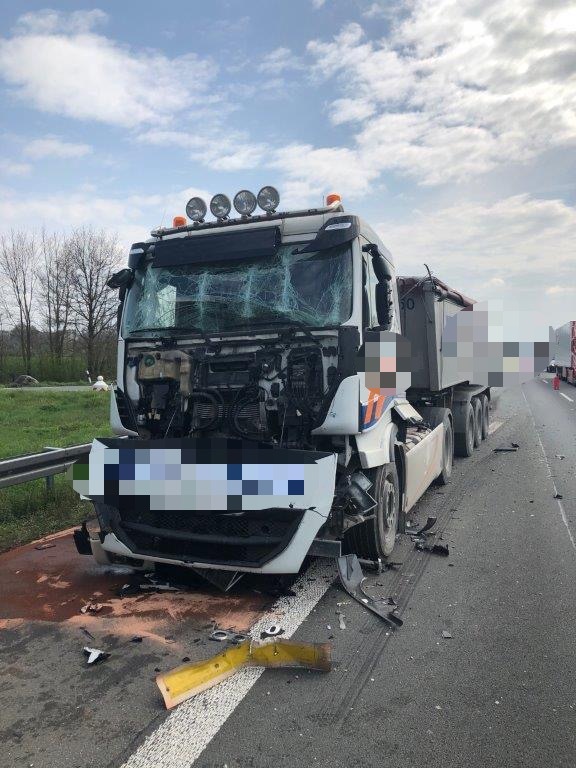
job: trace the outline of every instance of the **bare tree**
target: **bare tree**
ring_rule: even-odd
[[[38,274],[39,289],[38,294],[38,308],[48,335],[48,341],[51,359],[60,363],[63,359],[65,342],[70,321],[73,278],[72,260],[68,242],[61,236],[57,234],[48,234],[43,229],[40,236],[41,265]]]
[[[0,237],[0,270],[7,284],[8,294],[7,304],[9,313],[17,323],[19,332],[21,353],[26,373],[31,374],[32,338],[32,326],[34,299],[34,294],[37,278],[37,245],[34,236],[25,232],[19,232],[11,231],[10,235]]]
[[[71,306],[74,325],[83,347],[88,370],[96,374],[105,356],[104,346],[106,338],[106,331],[114,325],[117,308],[117,297],[106,285],[107,279],[120,262],[121,254],[116,237],[102,231],[98,232],[88,227],[75,230],[67,240],[66,247],[72,264],[71,297]]]

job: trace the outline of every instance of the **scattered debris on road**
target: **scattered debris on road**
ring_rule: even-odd
[[[95,614],[100,612],[103,608],[102,604],[90,602],[80,608],[80,612],[84,614],[91,613]]]
[[[56,543],[43,543],[45,544],[40,544],[35,546],[36,551],[37,550],[45,550],[47,549],[56,547]]]
[[[555,493],[554,498],[557,499],[563,499],[563,495],[559,493]]]
[[[221,642],[230,642],[234,644],[239,644],[251,638],[248,635],[229,630],[218,629],[214,629],[209,636],[210,640]]]
[[[261,632],[260,637],[261,639],[278,636],[284,634],[284,629],[279,626],[278,624],[273,624]]]
[[[345,630],[346,628],[345,616],[340,610],[336,610],[336,613],[338,617],[339,625],[340,630]]]
[[[560,460],[564,460],[566,458],[565,455],[560,454],[556,454],[555,457]]]
[[[94,640],[95,640],[94,634],[93,636],[91,632],[90,632],[84,627],[80,627],[80,629],[89,639]]]
[[[429,516],[424,526],[417,531],[413,532],[410,532],[410,535],[416,536],[420,536],[425,533],[429,531],[436,523],[438,519],[434,516]]]
[[[262,642],[246,641],[237,646],[231,647],[211,658],[199,662],[182,665],[168,672],[160,674],[156,677],[156,682],[161,692],[167,709],[171,708],[193,696],[216,685],[232,675],[242,668],[256,666],[268,668],[293,667],[302,667],[312,670],[327,672],[331,670],[331,647],[329,643],[301,643],[279,639]]]
[[[452,634],[446,630],[443,630],[442,633],[442,638],[447,639],[452,639]]]
[[[415,548],[419,550],[446,557],[450,556],[449,555],[449,548],[447,545],[423,541],[415,541],[414,544]]]
[[[110,653],[102,651],[102,650],[89,647],[84,647],[83,651],[86,656],[88,656],[87,662],[88,666],[96,663],[105,660],[110,657]]]
[[[493,452],[499,453],[512,452],[516,452],[518,451],[518,447],[499,447],[493,449]]]

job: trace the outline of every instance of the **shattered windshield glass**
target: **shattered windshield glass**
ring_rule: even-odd
[[[162,333],[162,329],[179,330],[191,329],[202,332],[217,332],[281,321],[303,323],[313,328],[340,324],[350,317],[352,306],[352,258],[350,245],[311,253],[296,253],[297,245],[282,245],[275,256],[264,259],[224,261],[154,268],[151,263],[137,271],[134,282],[128,294],[123,323],[123,335],[146,331]]]

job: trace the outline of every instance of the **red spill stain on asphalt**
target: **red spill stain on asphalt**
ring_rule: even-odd
[[[194,588],[189,591],[154,593],[143,592],[129,597],[120,598],[116,593],[134,574],[130,569],[116,566],[108,568],[97,564],[92,557],[79,555],[76,550],[71,531],[65,531],[41,542],[49,541],[57,546],[39,550],[35,548],[40,542],[33,542],[0,555],[1,590],[0,609],[0,629],[32,621],[57,622],[128,635],[143,635],[163,637],[177,623],[187,619],[197,630],[214,619],[220,627],[234,627],[239,631],[248,629],[271,602],[270,597],[249,591],[225,595],[215,591]],[[96,614],[82,614],[80,609],[89,602],[102,604],[102,610]]]

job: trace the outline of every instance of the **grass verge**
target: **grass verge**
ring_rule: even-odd
[[[0,459],[40,451],[47,446],[60,447],[90,442],[94,437],[110,435],[109,418],[109,394],[90,390],[78,392],[19,390],[0,390]],[[66,475],[56,476],[53,491],[47,491],[44,479],[0,490],[0,552],[76,524],[84,518],[91,508],[89,502],[82,502],[72,489]]]

